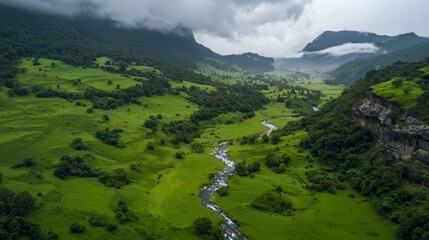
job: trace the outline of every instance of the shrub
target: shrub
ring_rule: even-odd
[[[116,231],[117,227],[117,225],[113,223],[111,223],[107,225],[106,228],[107,231],[112,232]]]
[[[85,226],[84,226],[81,224],[77,222],[73,222],[71,226],[70,227],[70,232],[74,234],[80,233],[84,233],[86,230]]]
[[[220,197],[224,197],[228,195],[228,189],[230,188],[226,187],[222,187],[216,192],[218,193]]]
[[[183,159],[185,155],[185,153],[181,151],[180,151],[176,153],[175,156],[177,159]]]
[[[36,162],[32,159],[34,158],[25,158],[23,161],[12,166],[11,168],[19,168],[28,167],[32,167],[36,165]]]
[[[210,219],[206,217],[201,217],[203,218],[199,218],[194,221],[194,225],[195,233],[200,236],[205,235],[209,235],[211,231],[212,227],[212,223]]]
[[[108,218],[106,216],[100,215],[94,215],[90,217],[89,222],[92,227],[103,227],[108,225]]]
[[[82,150],[86,150],[88,149],[88,145],[87,147],[83,142],[81,138],[76,138],[74,139],[73,139],[71,144],[72,148],[73,148],[80,151]]]
[[[255,199],[251,204],[252,207],[259,210],[272,213],[283,214],[291,214],[294,209],[292,203],[282,197],[282,194],[274,191],[267,191]]]

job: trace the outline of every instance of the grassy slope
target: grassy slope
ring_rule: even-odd
[[[415,107],[417,103],[417,98],[423,94],[424,90],[418,84],[416,79],[412,80],[405,80],[404,78],[402,85],[398,87],[393,87],[392,82],[396,80],[392,78],[392,80],[378,84],[372,87],[374,93],[387,99],[390,101],[397,102],[406,110],[412,107]],[[411,91],[407,94],[403,91],[408,87]]]
[[[68,229],[71,222],[78,221],[86,223],[88,230],[84,237],[94,239],[107,238],[111,239],[136,238],[146,229],[159,234],[159,238],[171,239],[171,237],[186,239],[195,237],[189,229],[194,219],[203,216],[209,216],[215,221],[219,220],[218,216],[201,205],[198,195],[201,184],[208,181],[207,176],[223,166],[208,154],[190,154],[183,160],[176,160],[174,156],[177,151],[191,152],[185,145],[179,148],[168,143],[162,147],[158,145],[154,151],[146,150],[146,144],[151,141],[156,142],[168,138],[161,132],[154,136],[149,134],[148,130],[141,127],[144,121],[149,115],[161,113],[164,117],[162,122],[185,119],[198,108],[182,97],[168,95],[159,97],[141,98],[143,106],[127,105],[108,111],[95,110],[92,114],[85,113],[86,108],[77,106],[65,100],[57,98],[40,99],[33,96],[9,98],[4,88],[0,93],[0,117],[1,126],[0,149],[2,161],[0,170],[3,174],[3,185],[17,191],[29,190],[34,196],[39,192],[43,195],[38,198],[39,210],[31,217],[45,229],[54,229],[65,239],[82,238],[82,236],[71,236]],[[26,60],[20,67],[28,69],[26,74],[20,74],[18,80],[25,86],[42,84],[52,86],[60,85],[61,89],[80,90],[71,88],[70,80],[82,77],[83,87],[92,86],[110,90],[106,83],[110,78],[115,82],[134,84],[133,80],[94,69],[82,69],[56,62],[57,68],[50,69],[51,60],[40,59],[42,66],[33,66]],[[106,188],[95,179],[87,179],[71,178],[67,180],[60,180],[52,175],[53,167],[61,156],[66,154],[81,156],[92,166],[108,171],[118,168],[124,168],[133,175],[133,184],[119,189]],[[120,225],[118,231],[113,235],[102,229],[96,229],[89,226],[88,219],[92,213],[106,214],[114,221],[113,209],[118,199],[125,199],[132,210],[136,211],[140,218],[138,222],[126,225]],[[96,131],[104,127],[124,129],[121,139],[126,143],[127,148],[119,149],[103,144],[94,136]],[[21,161],[28,156],[34,158],[38,165],[32,169],[9,169],[10,165]],[[76,137],[82,137],[89,147],[89,151],[79,152],[72,149],[69,142]],[[52,77],[47,84],[45,78],[39,75],[39,67],[47,68],[46,75]],[[128,167],[133,163],[141,164],[141,173],[133,172]],[[108,114],[111,120],[107,124],[102,121],[102,114]],[[36,179],[30,170],[42,175],[43,179]],[[177,205],[167,205],[164,198]],[[181,184],[177,183],[178,175],[182,176]],[[198,171],[185,171],[185,169],[198,169]],[[81,101],[89,106],[89,102]]]

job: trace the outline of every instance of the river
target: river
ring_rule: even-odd
[[[220,188],[228,186],[227,181],[228,178],[234,175],[235,171],[235,163],[230,156],[227,155],[227,147],[230,142],[222,142],[214,151],[212,155],[216,158],[222,161],[226,166],[223,170],[217,173],[212,184],[208,186],[203,187],[200,192],[200,196],[202,204],[208,208],[220,214],[224,220],[222,224],[222,228],[226,239],[231,240],[237,239],[242,240],[246,239],[239,231],[239,225],[236,223],[229,217],[210,199],[213,194],[217,192]],[[269,135],[274,131],[278,129],[275,125],[267,123],[268,122],[264,121],[260,123],[269,128],[264,134]]]

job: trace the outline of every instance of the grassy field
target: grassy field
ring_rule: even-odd
[[[221,169],[223,165],[209,154],[193,154],[188,146],[173,146],[162,131],[153,136],[149,130],[142,127],[144,121],[151,115],[162,114],[164,123],[175,120],[187,119],[198,107],[181,96],[168,95],[148,98],[144,97],[140,98],[142,105],[126,105],[110,111],[96,110],[92,114],[86,113],[86,108],[59,98],[37,98],[31,95],[24,97],[8,97],[6,88],[0,91],[0,133],[0,150],[2,160],[0,170],[3,175],[2,185],[16,191],[28,190],[37,200],[38,210],[30,217],[44,229],[52,229],[59,233],[62,239],[106,239],[143,238],[148,232],[160,239],[190,239],[196,238],[190,228],[197,217],[208,216],[216,222],[220,220],[219,216],[202,206],[198,197],[200,186],[208,181],[208,175]],[[96,69],[78,68],[48,59],[40,59],[41,66],[33,66],[29,60],[25,60],[19,67],[23,69],[17,80],[25,87],[42,85],[69,91],[78,91],[89,86],[107,90],[114,90],[104,83],[109,79],[124,86],[136,84],[131,79]],[[89,165],[107,172],[123,167],[132,177],[132,184],[119,189],[107,188],[95,178],[70,178],[66,180],[60,180],[53,175],[54,168],[62,155],[81,156]],[[119,199],[124,199],[140,218],[136,222],[119,226],[118,231],[112,234],[103,229],[92,228],[87,221],[92,214],[106,215],[115,223],[113,208]],[[120,149],[101,143],[95,136],[95,131],[105,128],[123,128],[121,139],[127,147]],[[83,223],[88,230],[84,235],[70,235],[69,230],[70,224],[75,221]],[[38,164],[33,168],[11,169],[10,166],[29,157],[33,158]],[[89,147],[89,151],[76,151],[70,147],[71,140],[80,136]],[[188,154],[184,160],[176,160],[175,153],[179,151],[183,151]],[[83,80],[81,86],[73,87],[70,81],[78,78]],[[146,146],[148,142],[155,142],[155,150],[148,150]],[[140,172],[130,170],[130,164],[138,164]],[[110,118],[109,123],[102,120],[103,114],[108,114]],[[163,147],[158,143],[165,138],[166,143]],[[51,62],[55,62],[55,68],[51,68]],[[90,102],[80,101],[88,106]],[[192,169],[199,171],[186,171]]]
[[[311,79],[307,81],[297,81],[292,84],[294,84],[307,88],[315,90],[320,90],[326,96],[322,97],[323,103],[329,100],[337,97],[341,95],[342,91],[344,90],[344,86],[342,85],[329,85],[324,82],[326,78],[318,76],[316,76]]]
[[[252,178],[235,176],[229,180],[230,186],[228,197],[215,197],[215,201],[220,205],[223,210],[241,225],[241,231],[251,239],[266,239],[267,235],[271,239],[299,239],[395,239],[392,226],[380,220],[370,204],[361,196],[351,189],[343,190],[334,195],[327,193],[315,193],[308,191],[305,187],[306,181],[305,172],[310,164],[304,159],[307,154],[298,152],[296,146],[307,133],[299,132],[293,135],[283,137],[280,145],[262,144],[241,145],[237,143],[229,148],[229,153],[237,162],[244,161],[248,163],[258,162],[264,167]],[[292,202],[297,210],[294,216],[286,216],[268,213],[253,209],[250,205],[252,201],[266,191],[272,189],[280,185],[284,192]],[[280,149],[279,152],[287,152],[292,159],[290,166],[284,174],[277,174],[264,166],[264,159],[267,151],[276,151],[276,147]],[[316,164],[313,168],[319,168]],[[356,196],[351,199],[351,195]]]
[[[139,84],[130,78],[124,77],[120,75],[108,73],[98,69],[75,67],[56,60],[44,59],[39,59],[41,66],[33,66],[31,59],[24,59],[19,66],[20,72],[18,75],[18,80],[23,87],[31,87],[36,86],[62,90],[62,91],[73,92],[77,92],[87,88],[92,87],[108,91],[116,90],[118,84],[120,88],[125,88]],[[110,80],[112,84],[108,84]]]
[[[402,84],[396,88],[392,83],[398,78],[395,79],[372,86],[373,92],[378,95],[383,97],[391,101],[399,103],[404,109],[408,109],[415,106],[417,102],[417,98],[422,95],[424,91],[418,83],[416,79],[412,80],[402,80]]]
[[[241,119],[242,113],[220,114],[195,142],[204,143],[205,153],[193,154],[189,145],[173,145],[161,130],[154,134],[141,126],[150,115],[162,114],[161,123],[187,119],[199,107],[187,100],[185,94],[144,97],[139,98],[141,105],[132,104],[122,106],[112,110],[94,110],[93,114],[85,111],[92,104],[85,100],[80,100],[86,107],[78,106],[74,103],[60,98],[37,98],[33,95],[22,97],[9,97],[4,87],[0,92],[0,151],[1,155],[0,170],[3,176],[1,185],[16,191],[29,191],[36,199],[37,209],[29,218],[46,230],[51,229],[60,234],[61,239],[146,239],[151,236],[156,239],[197,239],[193,232],[192,225],[195,218],[208,216],[215,224],[221,220],[220,216],[202,205],[199,198],[199,189],[210,182],[208,175],[224,168],[223,164],[210,155],[219,141],[238,139],[246,135],[259,135],[267,130],[260,122],[266,120],[280,127],[299,119],[293,117],[292,110],[274,101],[255,113],[253,118],[226,124],[227,120]],[[394,239],[392,229],[377,217],[369,204],[360,196],[349,188],[334,195],[325,193],[312,193],[306,190],[304,173],[308,164],[305,158],[307,153],[299,153],[295,147],[307,133],[300,132],[284,137],[279,145],[262,144],[230,146],[229,152],[235,161],[260,162],[263,166],[263,157],[270,148],[288,152],[292,159],[291,165],[285,174],[276,174],[264,166],[255,178],[243,177],[233,177],[230,181],[230,195],[223,198],[213,197],[216,202],[241,225],[241,230],[252,239],[283,239],[287,236],[292,239]],[[123,88],[137,84],[131,78],[105,72],[99,69],[75,67],[54,60],[40,59],[41,66],[33,66],[32,59],[23,59],[17,81],[24,87],[43,86],[70,92],[80,92],[89,87],[112,91],[119,85]],[[63,181],[53,175],[55,166],[63,155],[80,156],[88,164],[107,173],[122,167],[131,177],[132,183],[119,189],[106,187],[95,178],[83,178],[71,177]],[[299,211],[291,217],[263,213],[250,208],[249,203],[262,193],[280,184]],[[101,228],[92,228],[88,222],[91,215],[105,215],[111,222],[117,222],[113,210],[118,200],[125,200],[130,208],[139,217],[137,221],[126,224],[118,224],[118,230],[112,234]],[[103,143],[95,137],[95,131],[106,128],[122,128],[121,139],[127,147],[120,149]],[[306,87],[322,90],[329,96],[338,96],[342,88],[332,88],[312,80],[311,84]],[[86,233],[79,235],[70,234],[69,227],[74,220],[84,224],[87,229]],[[13,169],[9,167],[30,157],[36,161],[36,165],[30,168]],[[70,145],[71,141],[79,136],[90,149],[84,151],[74,150]],[[173,87],[194,86],[211,91],[213,86],[185,82],[171,82]],[[174,156],[179,150],[187,153],[184,159],[178,160]],[[110,59],[100,58],[96,61],[101,66]],[[155,150],[147,149],[148,142],[154,142]],[[130,66],[139,69],[153,70],[143,66]],[[110,121],[103,121],[104,114],[109,115]],[[131,170],[132,163],[137,166],[138,171]],[[350,198],[349,194],[355,194],[356,198]],[[161,146],[160,141],[165,139],[165,144]]]

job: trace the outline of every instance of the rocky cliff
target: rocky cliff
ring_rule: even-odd
[[[361,102],[360,106],[352,109],[352,114],[354,118],[359,124],[368,128],[372,131],[379,141],[380,141],[386,146],[390,148],[397,158],[405,160],[410,160],[420,165],[425,168],[429,167],[429,126],[423,122],[400,109],[398,105],[368,91],[366,98]]]

